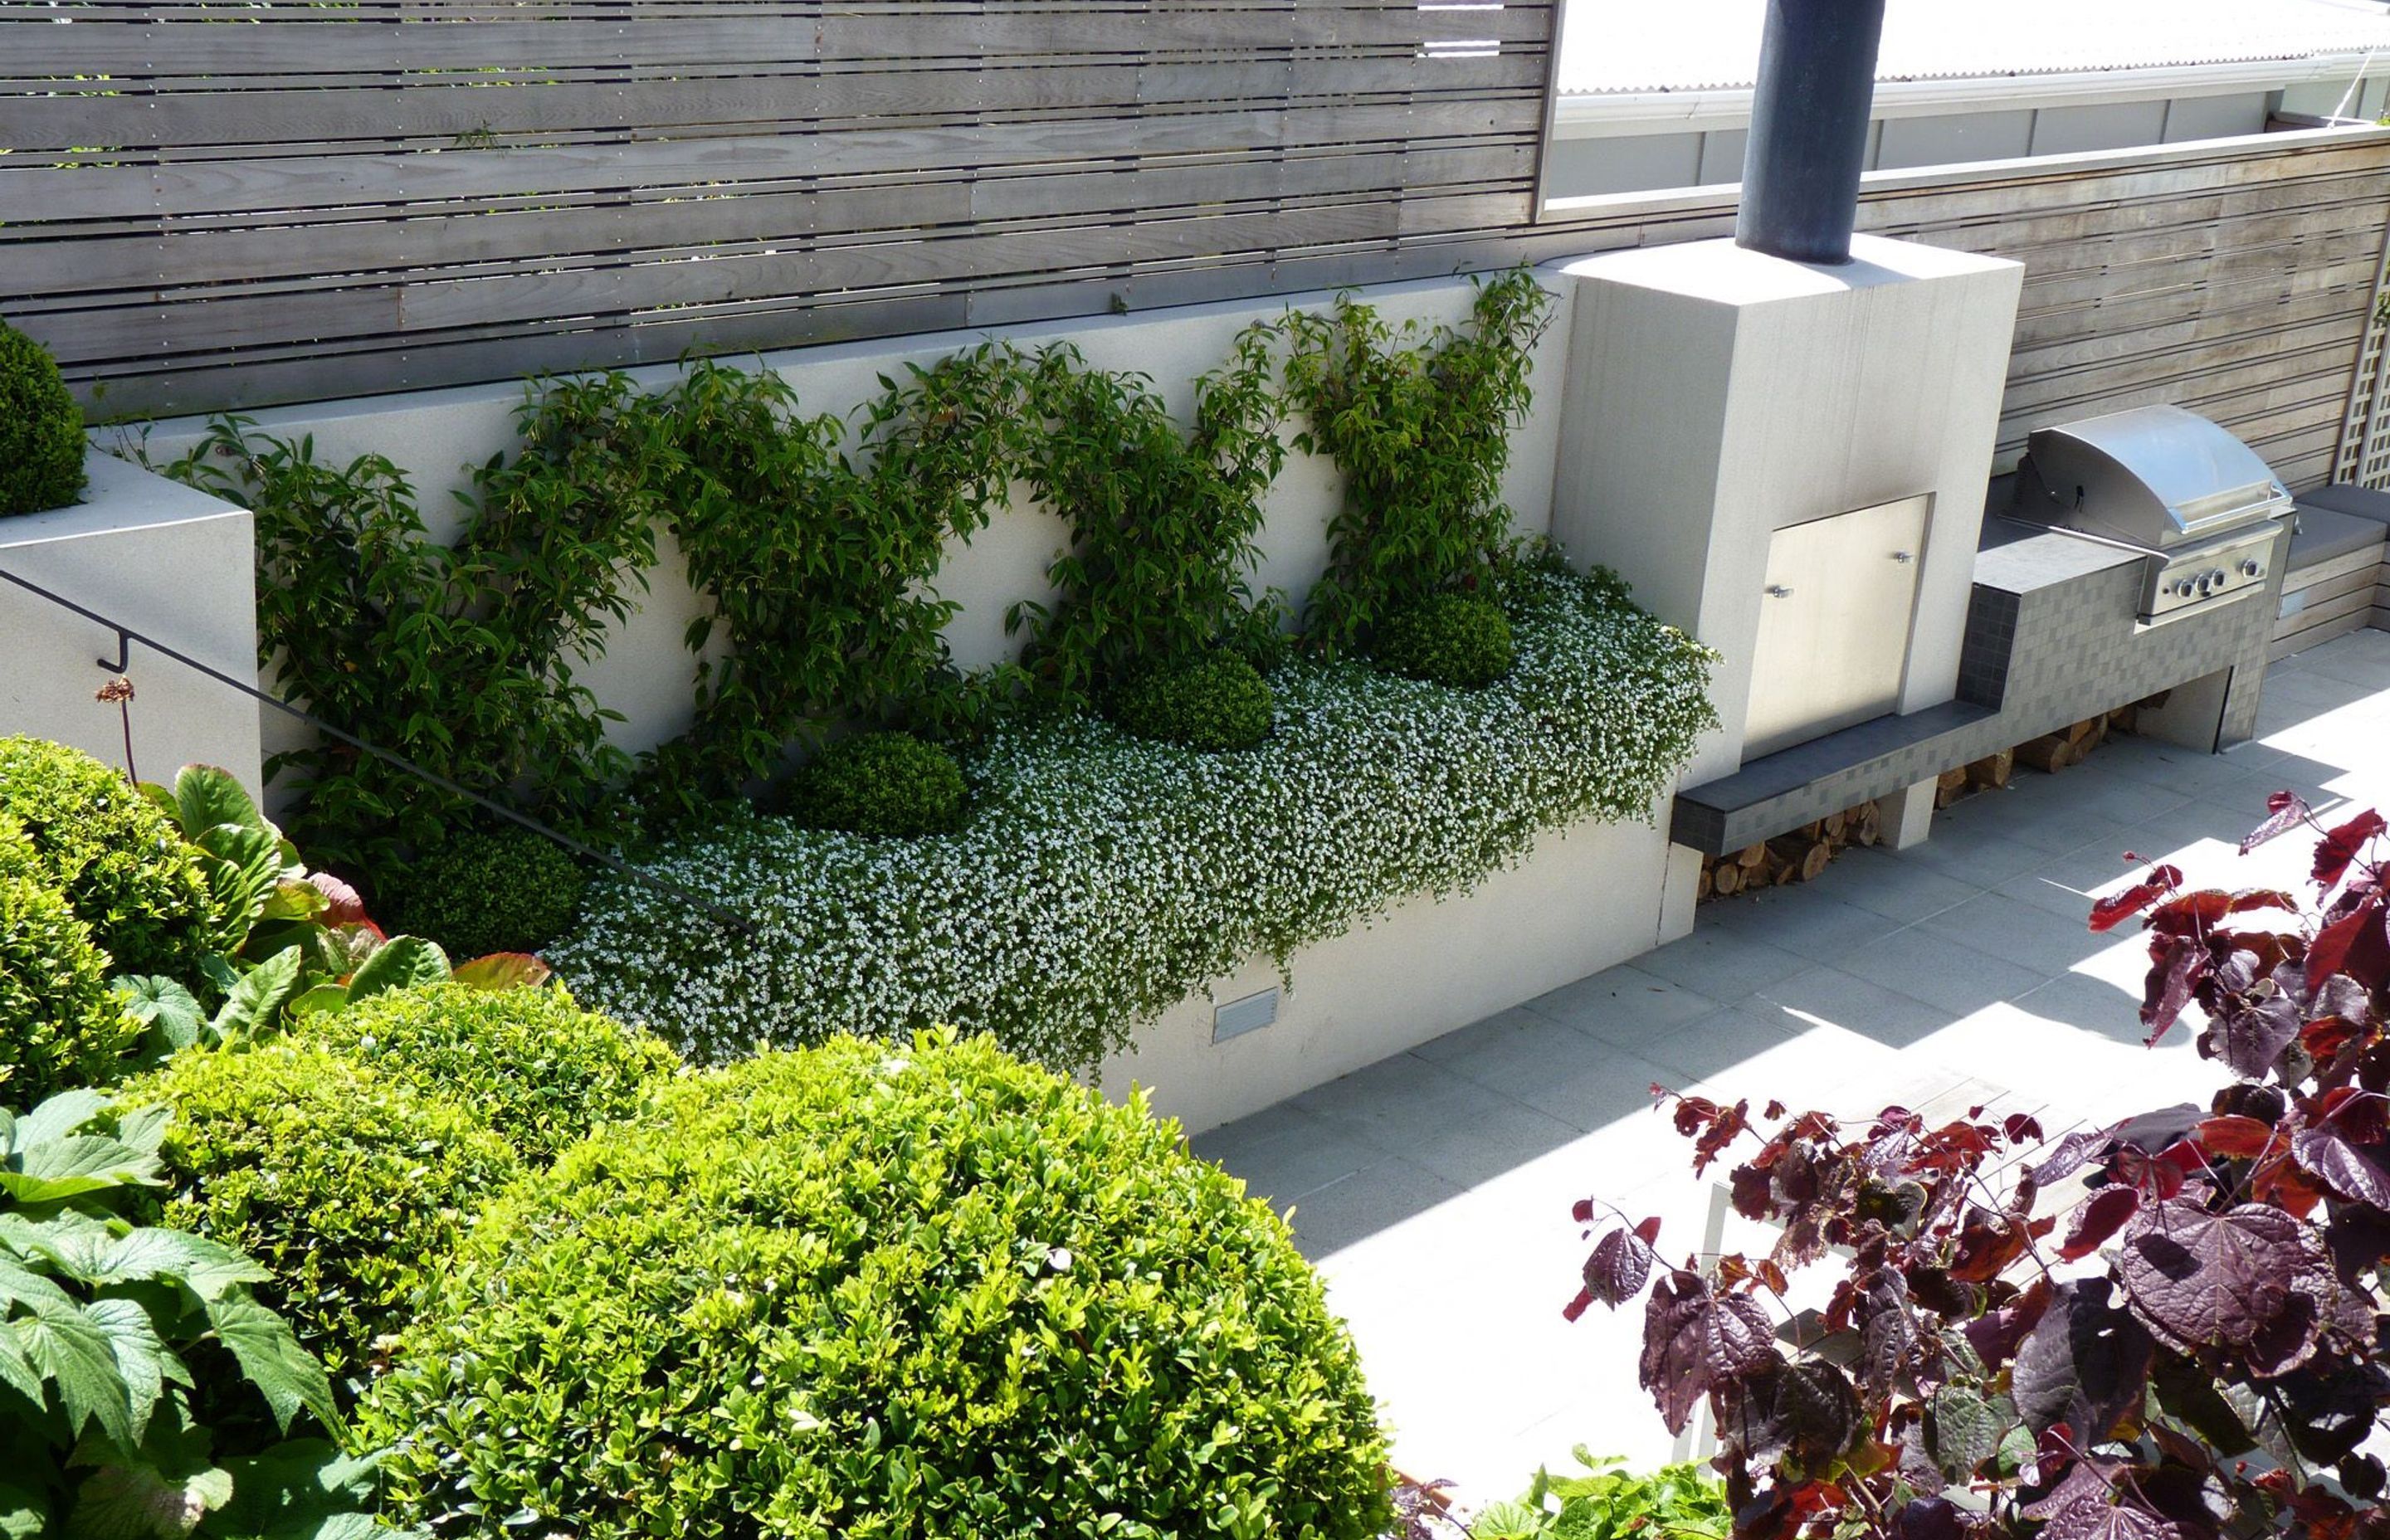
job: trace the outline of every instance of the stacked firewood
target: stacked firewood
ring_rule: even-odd
[[[1875,845],[1882,835],[1882,815],[1875,802],[1869,801],[1741,850],[1706,858],[1697,880],[1697,898],[1703,900],[1817,878],[1844,848],[1853,845]]]
[[[1875,845],[1881,837],[1882,815],[1872,800],[1742,850],[1705,858],[1698,879],[1697,893],[1700,901],[1814,879],[1848,845]],[[1936,781],[1935,806],[1943,809],[1975,792],[2007,787],[2019,764],[2052,774],[2079,763],[2113,732],[2135,733],[2139,712],[2163,706],[2168,695],[2161,694],[2099,714],[1941,774]]]
[[[2080,763],[2113,733],[2136,733],[2139,712],[2164,704],[2166,698],[2164,693],[2079,721],[1942,775],[1937,783],[1936,806],[1942,809],[1976,791],[2005,787],[2018,764],[2053,774]]]

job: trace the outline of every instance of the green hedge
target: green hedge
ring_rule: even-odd
[[[85,488],[85,442],[81,411],[61,379],[57,363],[46,349],[10,326],[0,324],[0,517],[53,509],[76,503]]]
[[[947,751],[904,731],[871,731],[846,738],[826,749],[790,778],[788,800],[792,816],[808,827],[872,837],[907,838],[954,829],[961,820],[967,790],[960,768]]]
[[[490,991],[452,984],[385,993],[343,1011],[305,1016],[297,1031],[305,1040],[342,1052],[379,1075],[461,1103],[508,1142],[527,1163],[543,1165],[598,1124],[636,1117],[661,1081],[679,1068],[678,1057],[648,1033],[580,1009],[562,989],[544,987]]]
[[[1240,754],[1212,755],[1138,739],[1108,724],[1082,718],[1007,725],[969,760],[973,811],[959,833],[902,841],[853,839],[765,817],[742,817],[645,857],[651,871],[753,921],[752,937],[637,887],[594,883],[574,932],[546,953],[587,1006],[664,1033],[695,1057],[719,1060],[754,1046],[958,1022],[1050,1064],[1084,1068],[1125,1041],[1133,1028],[1258,953],[1279,956],[1343,931],[1412,894],[1462,892],[1526,854],[1539,832],[1591,818],[1643,817],[1709,723],[1706,651],[1632,606],[1616,582],[1536,568],[1507,585],[1518,654],[1510,674],[1483,690],[1458,690],[1392,676],[1359,662],[1290,662],[1272,677],[1278,722],[1267,742]]]
[[[0,1106],[28,1109],[61,1089],[107,1084],[118,1074],[121,1057],[138,1033],[107,987],[108,960],[61,893],[49,886],[32,846],[6,814],[0,812]]]
[[[1212,752],[1250,749],[1266,738],[1272,725],[1273,699],[1269,687],[1253,665],[1238,653],[1219,652],[1189,662],[1161,668],[1137,678],[1116,694],[1111,713],[1114,721],[1134,736]]]
[[[44,879],[59,890],[109,958],[113,973],[161,974],[191,983],[202,979],[219,919],[206,878],[174,822],[155,807],[119,772],[79,751],[41,738],[0,737],[0,813],[12,816],[32,845]]]
[[[430,938],[459,963],[492,954],[537,951],[572,924],[585,881],[572,855],[550,841],[517,827],[488,832],[465,832],[435,848],[389,879],[389,918],[397,930]]]
[[[318,1045],[276,1041],[254,1048],[187,1049],[156,1073],[128,1082],[118,1095],[122,1106],[165,1105],[174,1111],[163,1149],[173,1188],[160,1219],[255,1256],[275,1277],[258,1294],[281,1312],[335,1377],[361,1375],[374,1355],[376,1339],[405,1325],[424,1276],[452,1250],[480,1202],[521,1169],[514,1150],[466,1106],[376,1072]]]
[[[1513,628],[1500,608],[1487,597],[1447,592],[1391,612],[1378,625],[1370,652],[1380,665],[1406,676],[1461,688],[1484,688],[1510,669],[1516,654]]]
[[[1281,1220],[1217,1169],[1185,1153],[1175,1127],[1007,1057],[986,1040],[886,1045],[844,1039],[677,1082],[650,1119],[594,1138],[497,1200],[444,1277],[359,1415],[365,1443],[397,1444],[384,1467],[394,1520],[438,1521],[443,1536],[570,1534],[581,1540],[753,1534],[905,1540],[919,1536],[1273,1537],[1367,1540],[1389,1520],[1381,1440],[1353,1349]]]

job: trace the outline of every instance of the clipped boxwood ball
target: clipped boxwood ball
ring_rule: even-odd
[[[488,990],[446,982],[422,989],[385,992],[345,1010],[303,1016],[293,1032],[303,1040],[341,1051],[384,1077],[462,1102],[508,1142],[527,1162],[543,1165],[598,1124],[636,1117],[661,1081],[679,1069],[679,1058],[669,1046],[642,1030],[580,1009],[560,986]]]
[[[1442,594],[1390,613],[1378,624],[1372,654],[1381,666],[1394,674],[1455,687],[1476,688],[1489,685],[1508,672],[1516,654],[1512,627],[1502,609],[1490,599],[1461,594]]]
[[[459,962],[496,953],[534,952],[565,932],[578,908],[586,879],[570,853],[524,828],[509,828],[495,831],[465,833],[425,853],[391,884],[387,918],[397,931],[430,938]]]
[[[959,827],[967,790],[959,766],[947,751],[904,732],[866,732],[834,743],[799,771],[790,784],[790,814],[810,827],[878,836],[908,837],[954,831]]]
[[[14,817],[30,841],[44,879],[60,891],[108,957],[111,973],[164,974],[191,985],[201,977],[201,961],[210,952],[218,918],[209,884],[176,824],[151,803],[119,772],[77,751],[34,738],[0,738],[0,812]]]
[[[1286,1537],[1365,1540],[1388,1527],[1382,1440],[1354,1349],[1282,1221],[1224,1173],[1185,1151],[1176,1128],[974,1040],[890,1045],[847,1037],[675,1081],[650,1119],[596,1136],[496,1201],[434,1290],[359,1415],[360,1447],[396,1445],[380,1469],[392,1519],[500,1540],[528,1513],[538,1531],[594,1540],[694,1535]]]
[[[108,1084],[115,1078],[124,1051],[137,1033],[107,988],[108,960],[61,893],[47,885],[30,842],[5,814],[0,814],[0,1106],[26,1111],[58,1090]]]
[[[14,328],[0,323],[0,517],[47,510],[76,503],[84,492],[85,447],[82,416],[47,349]]]
[[[1236,652],[1223,652],[1149,672],[1117,691],[1111,712],[1123,728],[1138,737],[1174,743],[1206,752],[1252,748],[1266,738],[1271,729],[1273,699],[1268,687],[1253,664]]]
[[[172,1108],[163,1151],[173,1189],[157,1221],[216,1239],[253,1257],[274,1275],[256,1293],[289,1319],[302,1342],[318,1354],[336,1379],[362,1374],[379,1338],[404,1326],[425,1276],[441,1268],[483,1198],[518,1174],[521,1166],[512,1149],[469,1106],[381,1074],[319,1045],[278,1040],[250,1048],[188,1049],[157,1072],[127,1083],[118,1094],[119,1106]]]

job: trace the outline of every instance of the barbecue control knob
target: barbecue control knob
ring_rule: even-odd
[[[2195,591],[2194,580],[2187,576],[2177,581],[2172,586],[2174,593],[2179,597],[2191,597]]]
[[[2241,565],[2241,571],[2246,577],[2256,578],[2262,576],[2265,570],[2261,561],[2254,558],[2243,559]]]

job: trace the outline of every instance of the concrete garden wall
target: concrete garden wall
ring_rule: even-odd
[[[0,519],[0,568],[132,627],[235,677],[245,677],[256,660],[254,560],[250,513],[96,450],[88,456],[85,500],[65,508]],[[10,584],[0,584],[0,734],[37,736],[71,745],[116,766],[125,762],[124,717],[94,696],[107,678],[96,660],[117,656],[116,634]],[[135,690],[129,715],[135,766],[145,779],[166,780],[179,764],[197,762],[224,765],[257,794],[260,760],[259,710],[221,684],[135,645],[126,673]]]
[[[1157,1108],[1199,1131],[1249,1112],[1648,949],[1658,942],[1668,840],[1661,819],[1581,826],[1544,836],[1530,859],[1462,896],[1406,900],[1386,918],[1297,955],[1272,1025],[1214,1043],[1214,1007],[1281,983],[1276,965],[1258,957],[1138,1033],[1136,1050],[1107,1062],[1098,1078],[1115,1095],[1138,1083],[1151,1088]],[[1240,329],[1284,312],[1275,302],[1195,306],[1164,314],[827,347],[765,356],[796,388],[804,412],[848,411],[878,392],[877,379],[973,345],[984,334],[1030,348],[1067,339],[1098,368],[1145,372],[1179,418],[1191,417],[1196,377],[1223,364]],[[255,414],[260,430],[285,438],[313,435],[318,457],[339,463],[369,452],[388,456],[411,478],[434,536],[454,537],[471,466],[513,447],[518,383],[276,409]],[[603,704],[624,714],[616,739],[635,751],[675,736],[689,719],[692,661],[681,636],[700,604],[668,538],[636,613],[610,635],[606,656],[581,674]],[[967,547],[951,550],[938,586],[962,608],[947,633],[957,661],[969,668],[1011,655],[1002,613],[1016,599],[1047,596],[1046,567],[1069,537],[1064,521],[1016,486],[1014,498]],[[1342,503],[1342,479],[1329,459],[1294,453],[1271,494],[1255,588],[1276,586],[1298,600],[1326,566],[1328,524]],[[1515,441],[1504,491],[1523,533],[1549,531],[1574,285],[1551,283],[1559,300],[1531,377],[1538,400]],[[1457,277],[1370,289],[1363,295],[1388,321],[1464,322],[1474,286]],[[153,461],[183,453],[203,430],[198,418],[154,424],[143,443]],[[649,367],[635,377],[661,386],[675,371]],[[1333,297],[1317,293],[1291,303],[1323,308]],[[289,729],[269,722],[269,741]]]
[[[1131,1052],[1114,1055],[1101,1066],[1097,1082],[1109,1095],[1125,1097],[1132,1084],[1146,1087],[1156,1113],[1179,1118],[1191,1135],[1214,1128],[1628,959],[1660,944],[1669,843],[1661,821],[1587,822],[1544,834],[1527,862],[1495,875],[1466,895],[1410,898],[1376,923],[1304,950],[1291,960],[1288,990],[1269,959],[1257,958],[1137,1033]],[[1215,1042],[1216,1008],[1272,989],[1280,991],[1272,1024]]]
[[[796,389],[803,413],[849,412],[879,393],[878,376],[901,377],[906,364],[927,365],[992,337],[1030,350],[1060,340],[1077,344],[1093,368],[1143,372],[1182,422],[1191,416],[1197,377],[1226,363],[1233,338],[1247,325],[1298,308],[1325,308],[1333,296],[1323,293],[1281,300],[1210,304],[1144,314],[809,348],[761,356]],[[340,464],[368,452],[387,456],[409,477],[434,537],[453,538],[464,510],[455,494],[470,487],[469,468],[515,446],[514,413],[525,394],[518,382],[280,407],[253,414],[259,431],[289,440],[313,434],[318,459]],[[668,535],[637,612],[610,634],[605,656],[577,674],[604,706],[623,713],[612,738],[635,752],[676,736],[691,719],[693,661],[682,635],[700,607]],[[951,551],[938,588],[963,608],[946,632],[957,663],[969,669],[1014,652],[1001,622],[1010,603],[1049,595],[1044,571],[1068,537],[1064,521],[1017,487],[1015,500],[965,547]],[[1342,479],[1327,458],[1291,454],[1271,494],[1255,590],[1275,585],[1299,600],[1326,564],[1326,527],[1342,501]],[[1560,297],[1531,376],[1538,401],[1515,439],[1504,493],[1524,533],[1548,530],[1570,318],[1566,285],[1548,284]],[[1361,295],[1389,321],[1463,322],[1475,287],[1459,277],[1368,289]],[[102,437],[141,446],[155,463],[181,455],[199,440],[204,421],[182,417]],[[675,376],[671,366],[632,370],[635,379],[661,387]],[[277,721],[267,723],[269,751],[289,729]]]

